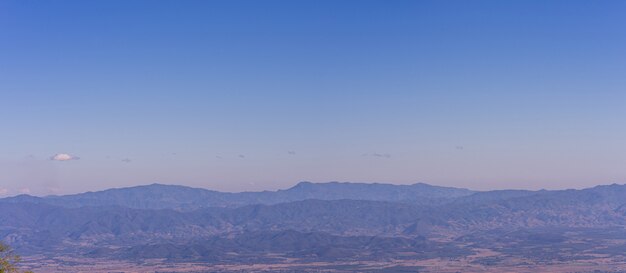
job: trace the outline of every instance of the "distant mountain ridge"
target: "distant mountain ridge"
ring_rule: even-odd
[[[543,249],[545,242],[553,242],[590,251],[611,251],[620,255],[623,246],[616,245],[615,249],[599,250],[599,243],[626,237],[626,185],[608,185],[578,190],[543,190],[539,191],[507,190],[479,192],[419,184],[398,186],[389,184],[327,183],[318,184],[305,182],[285,190],[261,192],[224,193],[202,189],[158,184],[65,196],[35,197],[24,195],[0,200],[0,240],[10,243],[23,253],[30,255],[46,253],[130,259],[156,258],[211,261],[234,260],[253,262],[266,251],[276,251],[285,257],[303,255],[312,260],[354,259],[358,257],[398,257],[408,252],[414,253],[405,257],[423,257],[429,253],[467,255],[473,245],[488,248],[506,244],[514,244]],[[530,255],[537,252],[514,248],[505,249],[517,255]],[[569,235],[572,241],[564,242]]]
[[[208,207],[236,207],[257,204],[275,204],[313,199],[322,200],[339,200],[343,199],[398,202],[421,204],[430,204],[434,202],[441,202],[473,194],[474,192],[466,189],[434,186],[422,183],[418,183],[410,185],[397,185],[376,183],[372,184],[362,183],[337,182],[321,183],[301,182],[287,190],[231,193],[183,186],[156,184],[123,188],[69,195],[38,197],[23,195],[1,199],[0,201],[9,202],[29,202],[55,205],[64,207],[109,206],[113,205],[141,209],[174,209],[184,211]]]

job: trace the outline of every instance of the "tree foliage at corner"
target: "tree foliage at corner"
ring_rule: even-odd
[[[20,262],[20,257],[17,255],[15,255],[10,247],[0,242],[0,273],[20,273],[16,265]],[[32,273],[31,271],[27,271],[23,273]]]

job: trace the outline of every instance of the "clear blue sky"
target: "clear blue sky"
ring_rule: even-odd
[[[299,181],[349,181],[407,183],[420,182],[477,189],[518,188],[570,188],[626,181],[626,1],[168,1],[13,1],[0,1],[0,195],[67,193],[158,182],[234,191],[285,188]],[[80,159],[63,161],[50,159],[61,152]]]

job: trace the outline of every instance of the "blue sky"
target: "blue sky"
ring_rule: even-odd
[[[285,188],[299,181],[349,181],[405,183],[419,182],[476,189],[521,188],[570,188],[626,181],[626,1],[1,1],[0,14],[0,195],[68,193],[157,182],[233,191]],[[78,160],[50,160],[56,154],[69,154]]]

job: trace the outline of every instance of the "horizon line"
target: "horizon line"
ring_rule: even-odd
[[[477,193],[481,192],[504,191],[529,191],[533,192],[548,191],[585,190],[605,186],[626,186],[626,183],[621,184],[616,182],[605,184],[596,184],[595,186],[575,188],[541,189],[530,189],[512,188],[481,190],[476,190],[464,187],[446,186],[441,186],[423,182],[417,182],[408,184],[404,184],[388,182],[363,182],[341,181],[314,182],[308,181],[301,181],[296,183],[291,187],[272,190],[242,191],[223,191],[202,187],[179,184],[161,183],[157,182],[127,186],[115,187],[74,193],[62,194],[37,195],[26,193],[22,193],[0,197],[0,200],[7,198],[13,198],[23,196],[36,197],[40,198],[70,196],[91,193],[96,193],[108,191],[155,186],[160,186],[179,187],[211,191],[221,193],[227,193],[231,194],[246,193],[276,192],[289,190],[303,184],[313,184],[317,185],[328,184],[379,185],[400,186],[398,187],[407,186],[423,185],[433,187],[465,190]]]

